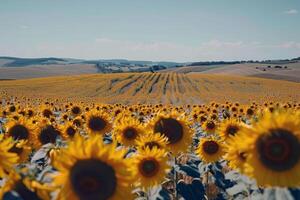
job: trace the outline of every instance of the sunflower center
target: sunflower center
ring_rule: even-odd
[[[21,199],[39,200],[41,200],[36,193],[28,189],[22,181],[18,181],[15,185],[15,186],[14,190],[20,195]]]
[[[93,159],[89,159],[87,160],[80,160],[75,163],[70,172],[70,178],[71,184],[75,193],[77,194],[80,199],[98,199],[102,200],[110,198],[114,193],[116,189],[117,185],[117,181],[114,169],[110,166],[103,162],[99,160]]]
[[[71,127],[68,127],[66,131],[67,135],[73,137],[75,135],[76,131],[73,127],[69,126]]]
[[[133,128],[127,128],[124,132],[124,137],[129,140],[134,140],[137,136],[137,131]]]
[[[81,125],[81,121],[78,119],[74,119],[73,122],[74,125],[78,127],[82,126]]]
[[[239,153],[238,154],[238,158],[243,161],[246,161],[246,153],[245,152],[241,152]]]
[[[10,106],[9,109],[10,112],[15,112],[16,111],[16,107],[14,106]]]
[[[78,106],[74,106],[71,110],[72,113],[75,114],[79,114],[81,110]]]
[[[239,128],[237,126],[231,125],[228,127],[227,128],[226,132],[228,135],[232,135],[233,136],[238,132]]]
[[[183,137],[183,129],[182,125],[175,119],[171,118],[164,119],[166,118],[162,118],[155,123],[154,130],[155,133],[159,132],[159,133],[163,134],[167,137],[170,144],[173,144],[179,142]]]
[[[16,140],[20,140],[24,139],[24,140],[28,139],[29,135],[29,131],[28,130],[25,126],[19,124],[14,126],[9,130],[9,135],[13,137],[15,141]]]
[[[40,142],[43,144],[51,143],[55,143],[56,141],[56,139],[58,135],[58,132],[52,125],[48,125],[46,126],[42,129],[40,134],[39,137]]]
[[[157,143],[158,142],[152,141],[150,142],[146,142],[144,146],[149,148],[150,150],[154,148],[155,147],[159,148],[158,149],[162,147]]]
[[[159,169],[159,164],[156,160],[152,159],[147,159],[149,160],[143,160],[139,165],[139,170],[142,175],[146,177],[152,177],[156,175],[158,173]]]
[[[215,123],[213,121],[209,121],[211,122],[208,122],[206,126],[208,130],[213,130],[215,127]]]
[[[217,153],[219,149],[219,146],[217,142],[213,141],[205,141],[203,144],[203,148],[204,152],[211,155]]]
[[[259,158],[264,165],[269,168],[276,171],[283,171],[288,170],[294,167],[298,162],[300,158],[300,144],[298,138],[289,131],[284,129],[275,129],[271,130],[269,135],[264,135],[259,138],[256,144],[256,147],[259,153]]]
[[[15,145],[9,149],[9,152],[18,154],[19,155],[23,152],[23,148],[20,148]]]
[[[95,117],[91,117],[88,123],[88,126],[91,130],[96,131],[100,131],[104,129],[106,125],[106,121],[100,117],[97,117],[93,116]]]
[[[51,114],[52,116],[52,111],[48,109],[43,110],[43,113],[42,113],[44,117],[49,118],[50,118]]]
[[[28,114],[29,117],[32,117],[33,115],[33,111],[32,110],[28,110],[27,114]]]

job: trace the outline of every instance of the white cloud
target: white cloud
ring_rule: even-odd
[[[284,12],[284,13],[289,15],[293,15],[298,14],[298,10],[294,9],[291,9]]]

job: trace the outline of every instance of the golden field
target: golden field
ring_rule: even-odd
[[[300,99],[300,93],[295,91],[300,91],[300,84],[292,82],[258,78],[227,75],[195,74],[171,73],[124,73],[120,74],[96,74],[73,76],[65,76],[17,80],[0,81],[0,91],[2,95],[17,96],[22,96],[38,98],[48,98],[53,99],[60,98],[78,100],[95,101],[105,103],[118,103],[131,104],[138,103],[153,104],[158,103],[179,105],[188,104],[196,104],[207,103],[211,101],[224,102],[228,101],[235,102],[248,103],[254,101],[262,103],[269,100],[282,101],[294,101]]]
[[[300,93],[300,83],[285,81],[227,75],[168,73],[123,73],[121,74],[97,74],[0,81],[0,199],[13,199],[16,195],[22,199],[66,200],[71,199],[102,199],[113,200],[132,199],[143,200],[156,199],[161,200],[196,199],[268,199],[275,195],[284,198],[290,196],[296,197],[300,182]]]

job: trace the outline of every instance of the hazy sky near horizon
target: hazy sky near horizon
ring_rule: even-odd
[[[92,59],[98,59],[121,58],[139,60],[199,61],[210,60],[222,60],[275,59],[300,57],[300,0],[111,0],[107,1],[99,0],[0,0],[0,55],[26,57],[66,57]]]

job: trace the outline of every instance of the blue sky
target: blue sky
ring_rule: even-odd
[[[111,0],[107,1],[99,0],[0,0],[0,55],[27,57],[47,57],[52,56],[94,59],[107,58],[123,58],[139,60],[201,61],[206,60],[273,59],[300,57],[300,0],[294,0]]]

